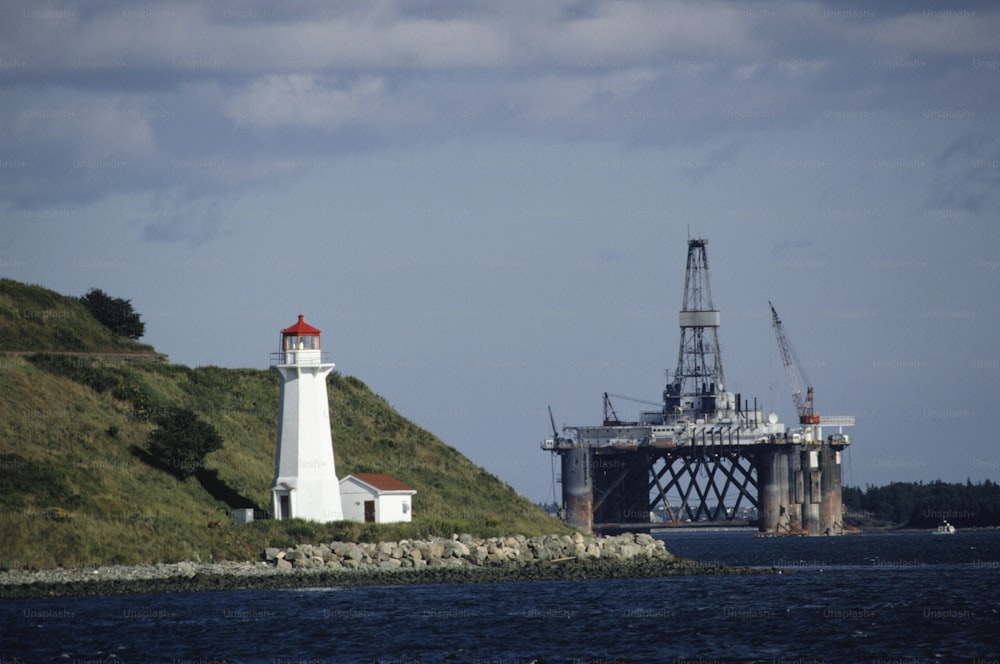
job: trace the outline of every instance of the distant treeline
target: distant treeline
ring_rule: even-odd
[[[965,484],[937,481],[929,483],[896,482],[882,487],[843,487],[843,499],[847,521],[858,523],[880,521],[920,528],[937,526],[945,520],[958,527],[1000,526],[1000,485],[989,480],[974,484],[969,480]]]

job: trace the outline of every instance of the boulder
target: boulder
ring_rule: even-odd
[[[620,551],[623,558],[627,560],[635,557],[642,552],[642,547],[635,544],[625,544],[620,547]]]

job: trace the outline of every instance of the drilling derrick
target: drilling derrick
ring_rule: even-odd
[[[668,418],[686,415],[695,419],[711,418],[731,406],[724,397],[725,383],[718,334],[721,313],[713,306],[706,249],[707,239],[690,239],[688,249],[683,302],[679,317],[681,334],[677,364],[673,377],[664,390],[664,416]]]

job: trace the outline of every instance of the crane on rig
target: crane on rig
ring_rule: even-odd
[[[853,416],[821,416],[815,413],[814,406],[814,389],[795,350],[785,332],[784,327],[777,313],[773,304],[769,301],[772,314],[772,321],[782,358],[782,362],[787,371],[792,390],[792,397],[799,416],[799,424],[804,425],[812,425],[827,424],[841,427],[855,425],[855,420]],[[800,376],[805,386],[805,398],[802,394],[802,389],[799,382]]]
[[[814,390],[794,349],[785,333],[783,325],[772,303],[769,301],[772,314],[772,322],[777,338],[783,364],[787,371],[792,389],[792,395],[795,406],[798,412],[800,424],[807,425],[820,424],[820,417],[814,413]],[[804,399],[799,382],[800,375],[806,387],[806,394]]]

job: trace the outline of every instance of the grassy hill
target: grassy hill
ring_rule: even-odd
[[[338,473],[385,472],[416,488],[412,524],[372,524],[258,520],[244,527],[229,518],[231,507],[268,508],[275,453],[279,391],[278,377],[270,371],[211,367],[192,368],[155,361],[136,361],[136,352],[157,359],[153,348],[108,334],[77,301],[39,287],[0,281],[0,329],[4,340],[0,358],[0,567],[43,567],[196,560],[256,559],[264,547],[337,539],[372,540],[467,532],[484,536],[508,533],[541,534],[568,530],[522,496],[428,432],[406,420],[356,378],[332,374],[328,386],[332,429]],[[150,415],[176,408],[188,408],[215,427],[225,441],[224,448],[207,455],[205,467],[183,481],[156,465],[147,452],[147,436],[154,427]],[[39,347],[47,353],[18,354]],[[53,312],[49,315],[27,315],[23,312]]]
[[[78,299],[65,296],[39,286],[23,284],[9,279],[0,279],[0,351],[86,352],[155,354],[153,347],[114,334],[95,319]]]

